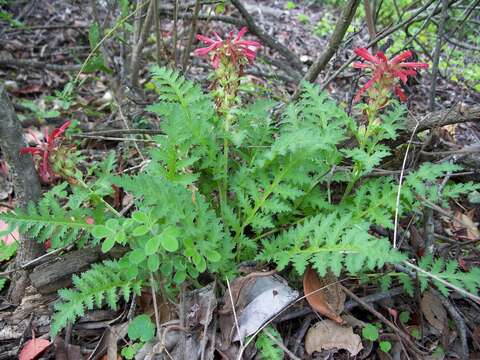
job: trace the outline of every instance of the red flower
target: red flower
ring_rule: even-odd
[[[252,65],[256,56],[256,52],[261,46],[261,44],[255,41],[241,40],[242,36],[247,32],[247,27],[243,27],[234,38],[233,31],[230,31],[226,39],[224,40],[216,33],[214,33],[215,39],[208,38],[202,35],[197,35],[196,38],[208,46],[204,48],[200,48],[194,51],[194,55],[199,56],[211,56],[212,66],[216,69],[218,68],[222,57],[228,57],[236,65],[245,59]]]
[[[65,131],[70,125],[72,121],[68,121],[60,127],[53,130],[50,134],[45,129],[44,141],[41,141],[32,133],[33,136],[37,145],[36,147],[25,147],[20,149],[20,154],[31,154],[35,157],[36,156],[40,157],[39,172],[40,177],[44,183],[51,183],[56,176],[53,171],[50,161],[50,155],[57,149],[58,143],[57,139],[62,136]]]
[[[395,81],[395,79],[400,79],[403,83],[407,82],[408,76],[413,76],[417,75],[417,70],[423,68],[427,68],[430,66],[426,63],[414,62],[403,62],[413,55],[410,50],[401,53],[389,61],[383,52],[379,51],[374,57],[366,48],[358,48],[353,51],[367,62],[354,62],[352,67],[360,69],[371,69],[373,73],[372,77],[357,93],[354,100],[355,102],[359,100],[361,95],[368,89],[376,83],[380,83],[385,87],[393,88],[395,94],[399,97],[401,101],[405,101],[408,99],[399,85]]]

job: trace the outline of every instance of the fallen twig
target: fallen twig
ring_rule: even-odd
[[[469,349],[467,339],[466,329],[466,325],[464,320],[459,312],[449,299],[443,296],[433,289],[431,290],[440,300],[452,318],[455,322],[459,334],[460,340],[462,353],[460,355],[461,359],[469,360]]]
[[[341,285],[342,290],[362,307],[370,312],[386,325],[389,327],[400,337],[407,343],[412,351],[423,356],[427,355],[430,353],[422,351],[411,341],[410,336],[400,329],[393,323],[372,307],[372,306],[365,302],[348,289]]]
[[[10,67],[27,69],[30,68],[42,70],[46,70],[62,72],[79,71],[82,65],[73,64],[69,65],[60,65],[47,63],[34,60],[10,59],[2,59],[0,62],[0,67]]]

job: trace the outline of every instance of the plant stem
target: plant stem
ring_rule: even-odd
[[[228,165],[229,149],[229,145],[228,136],[230,128],[230,118],[229,111],[225,116],[224,128],[225,132],[224,139],[224,146],[223,150],[224,164],[223,185],[222,189],[223,193],[223,199],[226,205],[227,201],[228,183]]]
[[[106,208],[112,212],[112,213],[118,217],[122,217],[122,215],[107,202],[101,197],[100,196],[100,201],[104,204]],[[81,186],[92,194],[93,194],[93,192],[85,182],[80,178],[75,178]]]

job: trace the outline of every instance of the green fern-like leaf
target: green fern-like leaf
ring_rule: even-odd
[[[296,270],[301,274],[308,263],[312,264],[320,276],[324,276],[329,270],[338,276],[343,269],[353,274],[382,267],[386,263],[398,263],[406,258],[403,254],[392,248],[388,240],[375,238],[368,233],[368,223],[353,225],[349,216],[340,217],[336,212],[327,216],[316,216],[305,220],[303,224],[299,225],[268,241],[263,241],[264,251],[258,258],[268,261],[272,260],[276,262],[279,269],[285,267],[288,263],[292,262]]]
[[[3,290],[4,287],[7,279],[3,278],[0,278],[0,291]]]
[[[434,259],[431,254],[423,257],[418,266],[433,276],[428,276],[422,273],[419,273],[419,278],[422,292],[428,287],[428,280],[432,280],[433,283],[444,296],[447,296],[449,291],[448,287],[434,278],[439,278],[462,289],[466,289],[473,294],[477,294],[480,289],[480,267],[474,267],[467,272],[460,270],[457,261],[450,261],[446,262],[442,258]]]
[[[0,213],[0,219],[4,221],[13,228],[18,227],[20,233],[25,234],[41,243],[51,238],[52,247],[58,247],[73,243],[76,240],[86,241],[88,234],[82,230],[88,230],[93,227],[86,222],[88,212],[86,210],[79,208],[71,211],[67,211],[58,203],[56,199],[50,196],[45,196],[36,206],[32,203],[29,204],[26,210],[18,209],[14,212],[10,212]]]
[[[255,344],[260,354],[261,359],[268,360],[282,360],[284,357],[284,352],[273,339],[272,339],[264,332],[266,331],[275,338],[281,343],[282,341],[281,335],[278,332],[278,331],[271,326],[267,326],[264,330],[257,338]]]
[[[59,291],[60,301],[55,304],[55,312],[52,319],[51,333],[53,337],[70,322],[75,321],[78,317],[83,316],[86,309],[90,310],[96,307],[101,307],[104,302],[111,308],[115,310],[121,294],[127,302],[132,293],[139,295],[141,288],[141,281],[128,279],[122,272],[118,262],[108,261],[101,264],[94,264],[91,269],[78,276],[73,276],[73,283],[76,289],[63,289]]]

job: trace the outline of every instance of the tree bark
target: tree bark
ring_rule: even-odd
[[[460,104],[457,106],[450,109],[432,112],[420,117],[409,117],[407,120],[405,125],[407,132],[411,133],[415,129],[417,120],[419,124],[416,130],[417,133],[425,130],[452,124],[473,121],[480,121],[480,105],[470,105]]]
[[[9,165],[15,193],[16,207],[25,208],[30,201],[37,201],[40,196],[41,192],[40,182],[30,155],[21,155],[19,150],[27,145],[23,136],[22,126],[18,120],[11,102],[3,86],[0,84],[0,147],[3,153],[5,159]],[[42,245],[27,237],[20,235],[18,248],[15,265],[17,267],[41,255],[44,251]],[[12,277],[12,283],[9,290],[8,295],[10,301],[16,304],[20,302],[22,298],[28,283],[27,271],[23,270],[18,270]]]

